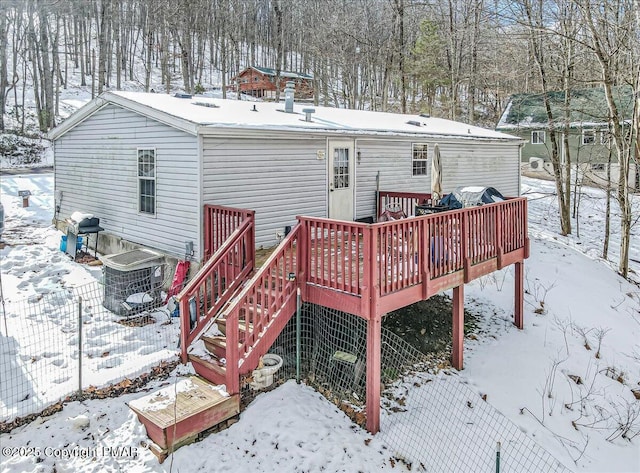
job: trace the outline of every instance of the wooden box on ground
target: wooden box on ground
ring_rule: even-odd
[[[239,395],[229,396],[222,386],[217,386],[197,376],[192,376],[179,381],[174,385],[162,389],[129,403],[129,407],[137,414],[140,421],[145,427],[149,437],[164,453],[194,441],[198,434],[215,426],[239,414]]]

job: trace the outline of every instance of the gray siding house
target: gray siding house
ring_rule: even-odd
[[[443,191],[447,193],[462,185],[491,186],[508,196],[520,195],[520,138],[460,123],[423,116],[317,107],[311,111],[295,103],[292,113],[286,113],[282,104],[128,92],[108,92],[91,101],[50,133],[54,142],[55,162],[56,218],[60,225],[76,210],[98,216],[105,231],[100,237],[99,252],[110,253],[138,246],[150,247],[178,259],[184,256],[186,242],[193,242],[195,260],[202,260],[204,203],[252,209],[256,211],[256,246],[275,246],[287,226],[295,225],[297,215],[353,220],[376,216],[375,190],[431,192],[431,162],[435,143],[439,145],[443,169]]]
[[[569,100],[569,112],[565,112],[565,91],[553,91],[548,94],[551,111],[553,118],[551,122],[556,133],[561,162],[565,164],[567,154],[572,164],[573,171],[578,170],[579,176],[597,185],[606,185],[609,172],[613,183],[618,183],[620,168],[609,130],[609,112],[603,87],[593,87],[586,89],[577,89],[572,91]],[[518,136],[525,141],[521,154],[523,171],[538,176],[553,176],[552,153],[552,145],[549,132],[550,124],[542,94],[518,94],[511,97],[495,130]],[[625,121],[623,127],[626,133],[630,133],[630,120],[634,112],[635,100],[631,86],[614,87],[614,99],[619,112]],[[632,155],[632,163],[629,174],[628,184],[632,189],[640,190],[640,157]],[[635,143],[630,142],[630,148],[634,149]],[[566,132],[567,140],[563,140]]]

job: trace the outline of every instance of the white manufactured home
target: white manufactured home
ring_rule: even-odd
[[[100,236],[99,251],[113,252],[130,244],[153,248],[173,257],[183,257],[186,242],[193,242],[195,261],[203,258],[203,205],[210,204],[255,210],[257,246],[274,246],[287,228],[295,224],[298,215],[349,220],[376,218],[376,190],[431,193],[431,161],[436,143],[441,153],[444,194],[465,185],[494,187],[507,197],[520,194],[520,137],[433,117],[294,105],[293,111],[285,112],[283,104],[146,93],[108,92],[93,100],[51,132],[55,154],[56,217],[61,223],[76,210],[95,215],[105,230]]]

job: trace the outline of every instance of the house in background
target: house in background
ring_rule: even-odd
[[[572,164],[578,166],[583,176],[595,184],[606,185],[608,163],[611,159],[611,180],[617,183],[620,169],[610,136],[608,121],[608,108],[603,87],[586,89],[573,90],[571,94],[569,121],[569,152]],[[551,161],[551,142],[549,136],[549,124],[542,94],[520,94],[512,96],[495,130],[517,135],[526,141],[522,151],[523,170],[534,174],[545,175],[553,175],[553,167]],[[561,158],[564,162],[564,147],[563,132],[565,125],[564,101],[566,96],[563,91],[549,93],[552,112],[554,117],[553,126],[556,131]],[[614,88],[615,97],[619,112],[627,121],[632,117],[634,106],[634,98],[631,88],[626,86]],[[629,186],[640,190],[640,176],[637,159],[632,158],[629,180]],[[628,126],[625,131],[631,132]]]
[[[235,84],[234,90],[249,95],[259,98],[268,99],[275,99],[277,89],[283,92],[287,82],[293,82],[296,92],[297,98],[312,98],[314,94],[314,81],[313,76],[308,74],[288,71],[280,71],[277,85],[277,70],[270,68],[253,66],[245,69],[232,79]]]

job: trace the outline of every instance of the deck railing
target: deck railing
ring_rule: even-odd
[[[208,260],[227,240],[236,229],[249,218],[254,219],[255,212],[251,210],[241,209],[215,205],[204,205],[204,261]]]
[[[514,198],[498,203],[373,224],[342,222],[325,219],[297,217],[305,232],[305,245],[308,249],[306,264],[306,282],[318,288],[336,291],[357,297],[370,297],[374,304],[383,297],[402,290],[449,277],[453,282],[462,281],[461,272],[466,282],[485,270],[470,271],[475,266],[492,260],[495,268],[503,267],[503,255],[520,250],[527,251],[526,198]],[[420,199],[422,194],[397,193],[400,199]],[[362,313],[370,302],[363,300],[358,311]],[[393,198],[392,193],[385,193],[386,197]]]
[[[227,389],[231,392],[238,392],[238,370],[230,367],[238,367],[240,374],[244,373],[242,365],[246,362],[247,370],[255,367],[257,360],[247,361],[250,356],[258,356],[269,348],[295,310],[298,269],[297,262],[301,260],[298,242],[300,227],[299,225],[292,230],[244,288],[230,303],[226,318],[227,336],[226,347]],[[239,326],[241,322],[245,327],[240,338]],[[270,325],[277,322],[278,326],[271,330],[266,330]]]
[[[305,267],[306,281],[309,283],[332,288],[343,292],[361,295],[363,273],[362,269],[364,258],[365,245],[363,245],[365,237],[369,237],[367,231],[368,225],[361,223],[340,221],[318,218],[298,217],[300,221],[306,230],[306,256]]]
[[[187,361],[187,349],[191,343],[208,325],[218,312],[230,299],[235,291],[254,269],[255,252],[254,239],[254,220],[252,211],[244,220],[230,235],[226,242],[219,247],[208,261],[202,267],[195,278],[191,280],[178,296],[181,318],[181,350],[183,363]]]
[[[421,193],[407,192],[377,191],[377,203],[378,217],[386,210],[396,209],[402,211],[405,216],[410,216],[415,214],[415,205],[426,205],[430,206],[434,204],[431,194]]]
[[[377,224],[371,227],[378,245],[373,250],[378,256],[374,258],[368,258],[377,270],[375,274],[380,290],[380,294],[390,293],[421,282],[422,254],[419,250],[422,221],[415,219],[403,219]]]
[[[520,198],[518,199],[510,199],[501,204],[501,216],[500,221],[502,225],[499,229],[504,253],[509,253],[525,246],[528,237],[527,202],[527,198]]]

